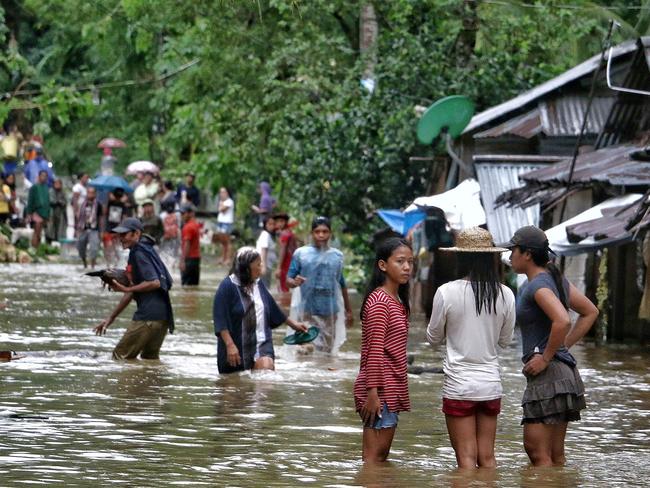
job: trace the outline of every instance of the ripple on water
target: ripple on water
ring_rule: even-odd
[[[166,337],[160,361],[154,364],[112,362],[109,354],[128,324],[131,311],[126,311],[104,337],[94,337],[91,328],[115,306],[119,295],[101,290],[96,281],[82,276],[78,266],[40,264],[35,266],[0,266],[0,281],[10,309],[0,311],[0,343],[28,353],[28,358],[0,365],[0,382],[5,387],[0,405],[0,469],[3,487],[21,483],[94,486],[111,483],[147,487],[153,478],[162,486],[176,484],[213,486],[225,478],[231,486],[268,486],[277,485],[354,486],[378,484],[385,486],[644,486],[650,477],[650,460],[647,447],[650,436],[650,375],[644,366],[650,359],[650,352],[639,348],[576,348],[590,405],[581,422],[571,425],[567,439],[568,468],[548,473],[526,469],[527,459],[521,444],[520,400],[524,385],[517,346],[504,350],[502,359],[504,392],[503,407],[498,426],[496,479],[465,479],[454,474],[455,457],[449,443],[440,404],[441,374],[409,375],[413,412],[401,414],[388,469],[365,471],[359,459],[362,431],[350,392],[359,367],[360,327],[351,328],[348,341],[339,357],[294,357],[290,348],[277,347],[276,371],[262,374],[244,374],[218,378],[216,366],[216,342],[211,323],[212,300],[220,275],[205,265],[205,284],[197,290],[173,288],[178,333]],[[421,365],[440,366],[443,349],[432,349],[424,340],[425,320],[414,315],[409,350]],[[43,416],[47,419],[11,419],[11,414]],[[285,331],[277,331],[275,339],[278,346]]]

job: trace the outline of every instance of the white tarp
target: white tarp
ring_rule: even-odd
[[[412,204],[404,212],[416,210],[418,206],[427,207],[437,207],[443,210],[447,220],[452,229],[459,231],[464,229],[481,225],[486,224],[486,215],[480,200],[480,186],[477,180],[470,178],[465,180],[454,188],[443,193],[431,196],[421,197],[416,198]]]
[[[578,243],[570,243],[567,238],[566,227],[569,226],[603,217],[602,209],[629,205],[640,199],[644,195],[634,193],[612,198],[585,211],[552,228],[545,231],[548,238],[550,248],[557,253],[563,255],[575,255],[581,253],[589,252],[602,247],[608,243],[616,241],[614,240],[595,240],[592,236],[584,239]]]

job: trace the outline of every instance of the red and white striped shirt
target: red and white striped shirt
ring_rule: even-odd
[[[360,410],[366,401],[368,388],[377,387],[381,405],[386,403],[390,412],[410,411],[410,403],[408,389],[407,356],[406,352],[409,324],[406,309],[401,303],[380,288],[376,288],[369,296],[365,306],[362,324],[362,338],[360,370],[354,385],[354,392],[356,411]]]

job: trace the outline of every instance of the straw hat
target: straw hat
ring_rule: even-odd
[[[506,248],[493,246],[494,245],[492,236],[489,231],[479,227],[473,227],[464,230],[459,233],[456,238],[456,247],[440,248],[443,251],[466,252],[504,252],[509,250]]]

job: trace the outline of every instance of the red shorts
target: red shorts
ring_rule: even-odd
[[[447,415],[459,417],[475,415],[479,412],[489,416],[495,416],[500,413],[501,405],[501,398],[484,401],[458,400],[443,398],[443,404],[442,411]]]

